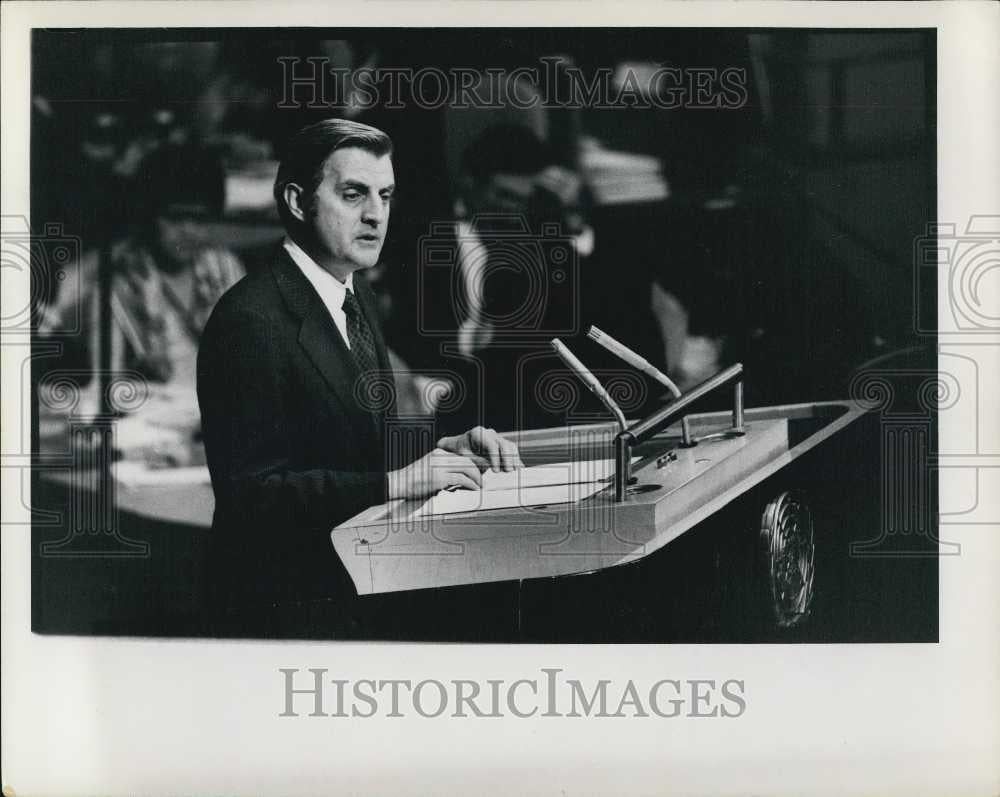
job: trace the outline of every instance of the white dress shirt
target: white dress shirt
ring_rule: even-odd
[[[319,265],[293,241],[286,237],[283,244],[286,251],[316,290],[328,311],[346,346],[350,349],[346,316],[343,306],[347,290],[353,291],[353,272],[343,283]]]

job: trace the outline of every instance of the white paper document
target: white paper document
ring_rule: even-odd
[[[596,482],[610,480],[614,473],[614,461],[610,459],[576,461],[533,466],[510,471],[497,471],[488,470],[483,473],[483,491],[505,491],[546,486]]]
[[[507,472],[486,471],[483,475],[483,488],[479,490],[462,489],[451,491],[443,490],[431,498],[413,513],[411,517],[518,507],[534,507],[578,502],[604,489],[614,476],[614,462],[610,459],[560,463],[529,467]]]

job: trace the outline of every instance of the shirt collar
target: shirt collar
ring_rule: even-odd
[[[298,244],[286,236],[283,242],[284,249],[321,296],[333,294],[342,305],[347,290],[354,292],[353,283],[353,272],[349,274],[343,283],[338,280],[314,261]]]

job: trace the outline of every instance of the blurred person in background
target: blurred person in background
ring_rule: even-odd
[[[456,208],[456,231],[460,244],[459,257],[460,281],[464,295],[461,308],[456,308],[463,316],[457,330],[457,345],[463,355],[472,355],[489,347],[497,331],[496,326],[512,318],[533,296],[530,274],[501,266],[491,268],[489,249],[509,236],[527,232],[530,237],[543,235],[543,228],[550,228],[573,244],[577,258],[590,257],[594,248],[594,231],[584,222],[582,182],[577,172],[556,163],[554,152],[527,126],[507,124],[492,127],[483,132],[465,152]],[[565,329],[571,322],[571,308],[549,305],[545,308],[539,329]],[[488,255],[477,263],[472,248],[483,247]],[[545,263],[546,272],[553,265]]]
[[[662,341],[651,307],[650,255],[643,251],[643,230],[591,227],[587,189],[578,171],[561,164],[556,152],[526,125],[502,124],[486,128],[464,152],[454,217],[446,241],[432,241],[436,247],[452,248],[451,267],[443,268],[425,251],[419,264],[423,317],[411,322],[437,334],[410,336],[412,349],[405,354],[419,369],[445,366],[456,370],[465,381],[469,398],[454,417],[441,419],[444,426],[480,423],[500,429],[533,428],[563,424],[567,421],[536,394],[540,378],[554,369],[565,369],[550,348],[549,339],[558,335],[592,368],[628,368],[585,339],[590,325],[597,325],[659,365],[663,361]],[[567,258],[556,252],[563,243],[572,249]],[[590,411],[589,393],[581,402]],[[594,400],[594,412],[605,412]]]
[[[62,333],[65,342],[81,341],[84,369],[94,375],[101,366],[101,328],[110,330],[110,370],[121,379],[146,382],[146,400],[115,425],[115,446],[119,458],[157,469],[200,464],[204,461],[195,389],[197,349],[201,333],[218,298],[245,274],[242,262],[232,251],[213,243],[213,224],[220,217],[224,203],[224,175],[220,161],[199,146],[166,144],[143,157],[119,202],[136,223],[120,225],[131,231],[117,237],[108,232],[107,244],[85,250],[79,262],[70,266],[53,301],[39,311],[39,335]],[[102,412],[101,379],[92,378],[77,411],[86,414]],[[110,275],[110,325],[101,324],[100,281]],[[65,432],[63,412],[46,413],[47,429],[57,437]],[[42,396],[40,409],[53,405]],[[107,270],[101,268],[101,257],[108,257]],[[79,322],[79,335],[68,335]]]
[[[130,193],[139,218],[134,231],[109,245],[112,279],[112,368],[134,370],[153,382],[194,388],[198,338],[218,298],[246,273],[237,255],[212,243],[211,223],[219,218],[223,209],[225,188],[223,168],[214,156],[196,147],[167,145],[147,155],[131,181]],[[43,334],[61,331],[67,320],[79,317],[90,323],[88,339],[92,364],[96,368],[99,250],[89,250],[77,265],[78,274],[63,283],[80,285],[77,291],[61,291],[42,312],[38,330]]]

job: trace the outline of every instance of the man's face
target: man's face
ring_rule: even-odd
[[[386,235],[394,184],[394,173],[389,155],[378,156],[366,150],[351,147],[335,151],[324,164],[324,178],[310,199],[307,214],[318,255],[322,265],[342,279],[355,270],[374,266],[378,260]]]

